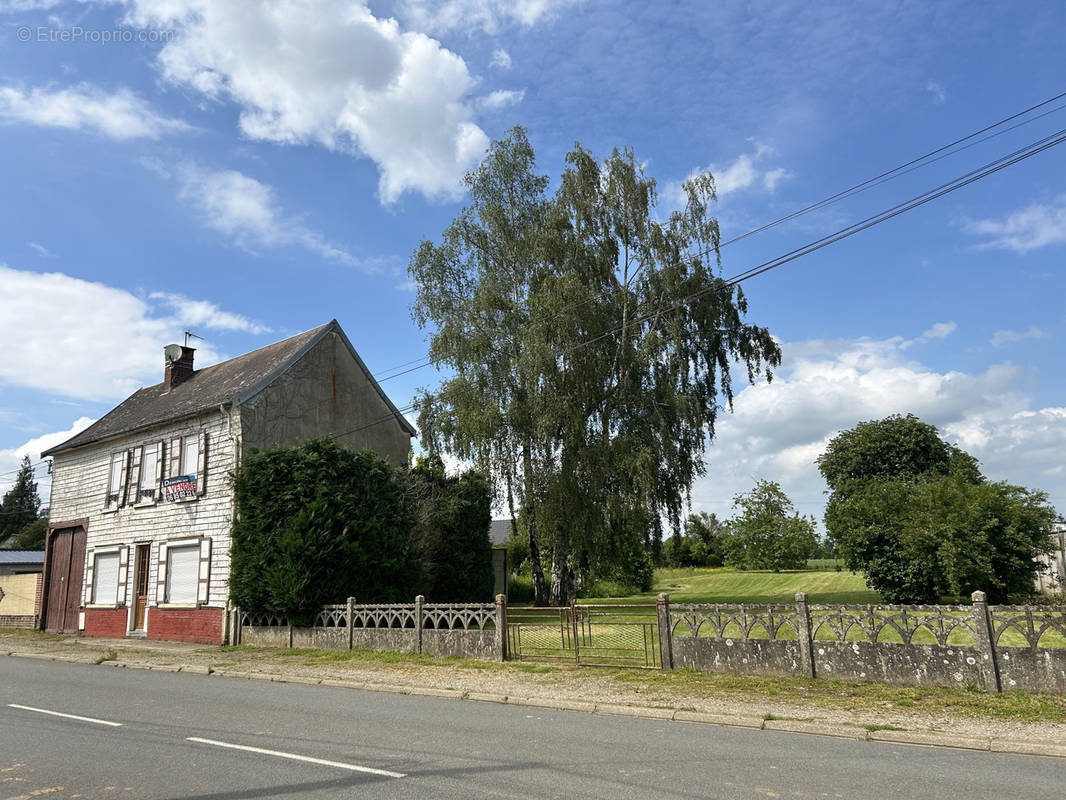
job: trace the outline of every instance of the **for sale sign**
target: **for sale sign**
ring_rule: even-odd
[[[193,498],[197,497],[197,477],[193,474],[188,475],[174,476],[163,480],[163,494],[165,501],[170,502]]]

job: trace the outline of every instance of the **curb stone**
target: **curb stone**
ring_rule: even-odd
[[[1028,755],[1066,757],[1066,744],[1046,743],[1042,742],[1001,740],[993,738],[991,742],[990,751],[995,752]]]
[[[604,714],[626,716],[672,720],[676,712],[672,709],[664,709],[630,706],[614,704],[601,704],[597,703],[595,706],[595,713]]]
[[[872,741],[879,741],[895,743],[940,746],[986,751],[990,750],[991,739],[983,737],[969,737],[936,732],[882,730],[869,732],[866,738]]]
[[[867,739],[867,730],[815,721],[774,719],[764,721],[762,728],[766,730],[819,735],[853,739]]]
[[[597,704],[591,702],[558,700],[550,698],[522,697],[508,697],[505,701],[509,704],[530,707],[536,707],[557,710],[565,710],[587,712],[593,713],[597,711]]]
[[[674,715],[674,721],[721,725],[735,727],[762,728],[764,724],[762,717],[749,717],[681,710],[677,710]]]

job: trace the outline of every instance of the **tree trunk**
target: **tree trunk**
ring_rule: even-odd
[[[534,484],[532,472],[532,461],[531,446],[527,441],[522,447],[524,492],[523,502],[529,539],[529,557],[533,586],[534,606],[543,607],[549,604],[548,592],[545,580],[540,550],[536,520],[536,508],[534,500]]]
[[[575,575],[569,564],[566,554],[557,546],[553,551],[551,590],[551,603],[555,606],[568,606],[576,600],[576,582]]]

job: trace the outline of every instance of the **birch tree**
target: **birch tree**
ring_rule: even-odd
[[[516,128],[491,147],[483,163],[466,177],[471,200],[436,242],[422,242],[409,268],[418,288],[412,316],[429,334],[430,356],[446,374],[438,389],[421,392],[417,401],[424,446],[471,461],[494,477],[503,500],[528,533],[536,604],[571,602],[581,581],[624,569],[661,545],[664,527],[679,530],[693,481],[705,473],[704,455],[719,411],[733,405],[732,369],[739,367],[751,382],[780,363],[780,350],[767,329],[744,322],[748,304],[741,290],[721,278],[718,223],[709,212],[715,198],[713,177],[707,173],[684,183],[685,207],[658,220],[655,181],[645,175],[631,150],[616,151],[602,163],[578,145],[569,155],[556,191],[549,197],[547,177],[536,173],[534,154],[523,129]]]

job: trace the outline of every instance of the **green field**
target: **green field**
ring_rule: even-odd
[[[740,571],[730,568],[679,568],[675,569],[657,569],[652,591],[635,595],[583,601],[591,603],[653,602],[659,592],[667,592],[674,603],[794,603],[797,592],[806,592],[812,604],[875,604],[881,602],[879,594],[867,588],[862,575],[844,570],[839,572],[814,570],[786,571],[776,573],[768,571]]]

